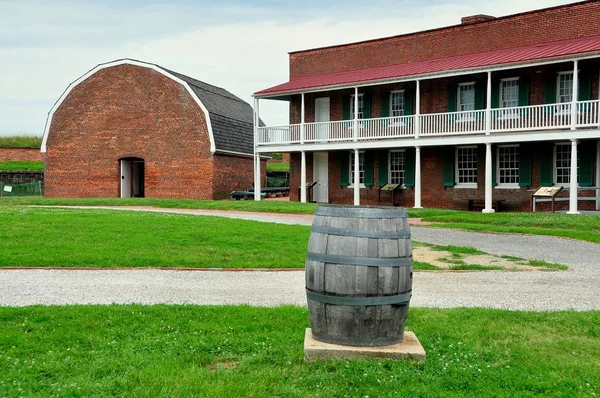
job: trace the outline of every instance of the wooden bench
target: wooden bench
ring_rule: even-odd
[[[468,202],[468,210],[471,211],[477,210],[480,211],[484,209],[485,207],[485,202],[484,200],[476,199],[469,199]],[[496,200],[492,201],[492,208],[497,211],[499,212],[501,203],[505,201],[503,200]]]

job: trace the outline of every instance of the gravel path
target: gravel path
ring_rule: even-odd
[[[600,245],[560,238],[524,235],[484,233],[411,226],[413,240],[444,245],[472,246],[492,254],[509,255],[564,264],[572,268],[568,272],[516,272],[498,271],[476,272],[415,272],[411,305],[430,307],[481,307],[544,311],[549,310],[600,310]],[[284,304],[305,305],[304,272],[300,270],[280,272],[266,271],[183,271],[147,270],[5,270],[0,270],[0,306],[17,306],[39,304],[104,304],[119,303],[248,304],[260,306],[274,306]],[[201,215],[215,215],[269,222],[310,225],[313,216],[295,216],[201,210],[129,208],[127,210],[157,211]]]

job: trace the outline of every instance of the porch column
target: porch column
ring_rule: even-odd
[[[359,150],[355,148],[354,155],[354,182],[353,180],[354,188],[354,205],[356,206],[360,205],[360,183],[359,160]]]
[[[352,105],[354,108],[353,131],[354,141],[358,141],[358,87],[355,87],[354,102]]]
[[[259,119],[259,102],[258,98],[254,98],[254,117],[253,121],[254,125],[254,201],[261,201],[261,182],[260,159],[260,155],[257,151]]]
[[[485,134],[488,135],[491,133],[491,125],[492,127],[491,118],[491,103],[492,95],[491,97],[492,86],[491,71],[488,71],[487,76],[487,90],[486,94],[487,100],[485,114]]]
[[[490,143],[486,143],[486,148],[485,171],[485,207],[482,211],[482,213],[493,213],[495,212],[492,206],[492,171],[492,149]]]
[[[307,178],[306,167],[306,156],[305,151],[301,151],[301,179],[300,183],[301,191],[301,195],[300,199],[301,203],[306,203],[307,201],[307,197],[306,182]]]
[[[416,80],[416,88],[415,109],[415,128],[414,135],[415,133],[415,138],[419,138],[421,130],[420,109],[420,80]],[[419,149],[417,146],[417,151],[418,153]]]
[[[576,60],[574,61],[573,80],[572,98],[571,105],[571,131],[576,129],[578,114],[577,104],[578,94],[578,61]]]
[[[304,145],[305,135],[305,97],[303,92],[301,95],[301,113],[300,134],[300,143]]]
[[[421,203],[421,156],[420,147],[416,146],[415,149],[415,191],[414,208],[422,208]]]
[[[566,214],[579,214],[577,207],[578,203],[577,202],[578,193],[577,188],[578,184],[577,179],[577,147],[578,141],[575,139],[571,139],[571,160],[570,177],[569,206],[569,210]]]

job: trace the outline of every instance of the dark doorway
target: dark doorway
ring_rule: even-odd
[[[121,169],[120,178],[120,198],[137,197],[145,197],[145,164],[143,159],[135,158],[125,158],[120,160],[120,171]]]

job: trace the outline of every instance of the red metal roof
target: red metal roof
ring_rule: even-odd
[[[466,70],[487,67],[516,64],[554,59],[568,56],[581,55],[588,53],[600,52],[600,36],[595,36],[558,42],[539,44],[528,46],[433,60],[387,66],[344,72],[296,78],[285,83],[254,93],[259,97],[296,92],[312,89],[380,81],[439,73],[449,71]]]

